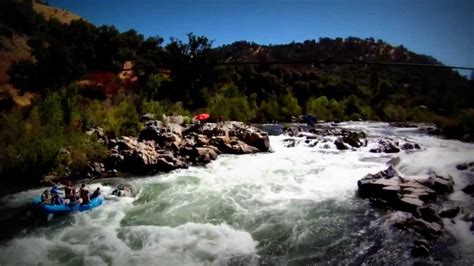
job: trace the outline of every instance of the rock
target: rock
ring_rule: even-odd
[[[466,170],[468,169],[468,165],[467,163],[463,163],[463,164],[456,165],[456,168],[459,170]]]
[[[352,147],[358,148],[364,145],[363,144],[356,136],[355,136],[352,135],[348,136],[343,136],[342,141],[350,145]]]
[[[97,162],[89,162],[87,165],[86,169],[87,173],[86,175],[87,175],[90,177],[101,177],[102,175],[105,171],[105,167],[103,163]]]
[[[255,147],[248,145],[240,140],[232,139],[229,144],[227,144],[223,145],[222,149],[219,149],[225,153],[232,154],[243,154],[256,153],[260,151]]]
[[[381,199],[390,202],[398,202],[401,189],[398,182],[395,178],[391,179],[385,179],[383,174],[379,173],[375,175],[370,175],[370,174],[358,181],[359,195],[364,198],[368,198],[366,197]]]
[[[420,207],[415,212],[417,217],[429,222],[434,222],[438,224],[443,225],[443,223],[441,217],[430,207]]]
[[[378,146],[379,147],[370,149],[369,152],[376,153],[398,153],[400,150],[395,143],[394,143],[390,140],[386,139],[382,139],[378,141]]]
[[[424,202],[417,198],[404,196],[400,199],[400,209],[405,210],[409,212],[413,212],[417,210],[417,208],[422,207],[424,206]]]
[[[457,206],[452,208],[447,208],[440,211],[439,216],[443,217],[444,218],[452,218],[456,217],[459,213],[460,211],[460,207]]]
[[[194,150],[195,152],[194,156],[195,154],[194,160],[199,163],[208,163],[211,161],[216,159],[217,158],[217,154],[213,149],[209,148],[195,148]]]
[[[143,114],[140,119],[141,122],[145,122],[150,121],[155,119],[155,115],[150,113],[145,113],[147,114]]]
[[[403,228],[409,228],[413,229],[424,237],[430,239],[434,239],[441,235],[441,231],[442,229],[441,225],[438,224],[433,222],[429,222],[422,219],[416,218],[410,218],[405,221],[397,224],[396,225]]]
[[[440,194],[452,193],[454,190],[454,182],[451,176],[446,177],[440,176],[435,173],[432,173],[427,180],[423,181],[423,184],[431,188]]]
[[[258,152],[270,149],[268,135],[260,130],[242,123],[235,122],[222,124],[208,123],[197,125],[191,125],[185,128],[180,125],[182,117],[177,116],[175,121],[173,117],[168,117],[165,124],[155,120],[147,121],[138,138],[130,137],[120,137],[109,142],[109,155],[105,162],[108,169],[117,169],[123,172],[137,174],[147,174],[170,171],[174,169],[188,167],[189,163],[204,164],[216,159],[218,154],[224,153],[235,154],[245,154]],[[252,143],[259,146],[258,148],[247,143]]]
[[[132,197],[132,186],[128,184],[121,184],[117,186],[116,189],[113,190],[112,195],[114,195],[120,197]]]
[[[240,145],[240,148],[243,154],[249,154],[258,153],[260,150],[258,148],[248,145],[244,143]]]
[[[405,143],[401,145],[401,149],[404,150],[410,150],[419,149],[417,150],[421,149],[420,145],[415,143]]]
[[[162,147],[169,147],[173,146],[173,144],[177,147],[179,147],[182,141],[181,137],[177,134],[173,132],[163,132],[165,133],[161,133],[161,134],[157,140],[157,143]]]
[[[196,140],[196,145],[200,147],[207,146],[209,143],[209,139],[204,135],[200,134],[195,138]]]
[[[411,251],[411,255],[415,258],[423,257],[427,257],[429,254],[430,250],[430,246],[429,242],[425,239],[418,239],[414,241],[415,246],[413,247]]]
[[[105,161],[106,168],[109,169],[114,169],[119,168],[122,163],[125,157],[117,152],[115,153],[111,153],[107,158]]]
[[[463,192],[467,194],[469,194],[474,197],[474,184],[470,184],[468,185],[462,189]]]
[[[283,145],[287,148],[295,147],[296,145],[296,140],[291,138],[286,139],[282,140],[286,143]]]
[[[337,149],[340,150],[346,150],[350,148],[348,147],[344,144],[344,143],[343,139],[339,137],[339,138],[336,139],[334,143],[335,144]]]
[[[181,137],[182,136],[183,128],[180,124],[172,123],[167,123],[169,124],[165,124],[165,126],[160,130],[163,132],[170,132],[175,134]]]
[[[87,131],[86,132],[87,135],[96,137],[99,142],[106,144],[108,144],[108,139],[106,135],[101,127],[94,127],[96,128],[92,128]]]
[[[264,152],[269,151],[270,147],[270,144],[268,134],[264,132],[260,131],[247,131],[244,135],[243,139],[242,140],[249,145],[255,147],[261,151]]]
[[[422,133],[425,133],[429,135],[442,135],[442,130],[436,127],[431,126],[429,127],[423,127],[419,129]]]
[[[148,140],[153,140],[157,142],[161,135],[162,122],[156,120],[152,120],[145,123],[143,130],[140,133],[138,139],[139,141]]]
[[[169,123],[180,125],[183,125],[184,123],[184,117],[181,115],[177,115],[175,116],[168,116],[167,118]]]

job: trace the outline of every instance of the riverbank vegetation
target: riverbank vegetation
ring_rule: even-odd
[[[34,60],[17,61],[9,68],[10,83],[21,92],[32,92],[35,96],[30,106],[20,108],[10,105],[9,95],[2,95],[0,133],[1,138],[0,175],[12,179],[21,176],[35,181],[46,175],[70,175],[79,172],[89,160],[101,160],[106,148],[84,132],[88,129],[99,125],[109,137],[137,134],[143,125],[139,120],[143,114],[152,114],[159,119],[164,114],[180,114],[189,117],[198,112],[209,112],[214,116],[221,116],[225,119],[252,122],[288,122],[303,114],[312,114],[323,120],[357,120],[434,122],[443,127],[450,136],[458,138],[474,131],[474,83],[448,69],[387,67],[383,66],[322,64],[318,65],[216,65],[217,62],[300,60],[337,61],[376,61],[441,64],[433,58],[413,53],[402,46],[394,47],[380,40],[353,38],[322,39],[282,45],[259,45],[243,41],[214,48],[208,37],[189,34],[186,40],[171,39],[168,43],[158,36],[146,38],[134,30],[120,32],[113,26],[95,26],[83,20],[76,20],[65,25],[53,19],[46,19],[39,14],[28,14],[28,20],[5,19],[1,24],[4,39],[15,34],[26,34]],[[124,62],[132,62],[132,79],[115,79],[120,88],[110,91],[102,86],[84,88],[81,82],[88,73],[112,73],[116,76],[123,72]]]

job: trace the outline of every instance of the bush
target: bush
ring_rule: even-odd
[[[265,121],[270,121],[272,121],[270,122],[282,120],[281,119],[280,109],[278,103],[275,99],[270,99],[267,101],[262,101],[259,109],[261,116],[260,120]]]
[[[240,95],[235,87],[231,87],[227,89],[221,94],[218,94],[209,100],[208,107],[209,112],[215,117],[222,116],[225,120],[248,121],[252,120],[255,116],[255,109],[253,109],[246,96]]]
[[[16,110],[13,112],[2,116],[2,125],[0,129],[0,136],[3,140],[0,145],[0,149],[3,151],[0,157],[0,176],[7,178],[15,178],[10,181],[25,184],[40,182],[42,176],[53,173],[55,176],[62,177],[69,175],[73,172],[82,170],[89,160],[101,160],[105,155],[105,147],[82,132],[71,132],[59,127],[57,123],[58,115],[54,115],[51,119],[45,120],[45,115],[56,109],[55,99],[57,96],[53,95],[40,104],[38,104],[32,108],[28,115],[23,110]],[[53,103],[52,107],[44,109],[46,103]],[[28,118],[22,120],[26,114]]]
[[[124,99],[116,105],[110,105],[96,100],[90,103],[85,109],[86,110],[83,114],[83,119],[86,123],[86,127],[102,127],[107,135],[110,137],[116,137],[124,135],[137,135],[141,128],[141,124],[139,121],[139,116],[134,105],[130,99]]]
[[[320,98],[311,97],[306,104],[306,111],[308,114],[312,114],[323,120],[330,121],[336,119],[344,119],[344,104],[340,103],[333,99],[329,100],[324,96],[318,97]]]
[[[298,105],[298,101],[297,100],[291,93],[287,93],[281,98],[280,103],[280,112],[283,119],[284,117],[285,121],[291,121],[291,117],[296,117],[302,114],[302,108]]]
[[[383,108],[384,118],[387,121],[395,121],[397,122],[406,121],[407,117],[407,111],[402,107],[398,105],[388,104]]]

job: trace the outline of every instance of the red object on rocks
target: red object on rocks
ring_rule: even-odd
[[[202,121],[207,119],[211,116],[207,113],[202,113],[197,115],[193,118],[201,121]]]

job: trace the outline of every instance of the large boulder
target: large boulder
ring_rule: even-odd
[[[380,203],[384,203],[387,207],[413,213],[421,217],[427,218],[428,221],[434,221],[439,222],[440,220],[435,213],[425,208],[427,202],[436,199],[436,195],[452,192],[452,187],[453,183],[451,177],[445,178],[432,174],[427,180],[423,181],[409,180],[402,177],[390,166],[387,169],[376,174],[370,174],[366,176],[358,181],[358,192],[361,197],[365,198],[369,198],[373,201]]]
[[[256,153],[260,151],[258,148],[249,145],[244,142],[234,138],[227,144],[222,145],[219,149],[224,153],[233,154],[245,154]]]
[[[208,163],[216,159],[217,158],[217,154],[214,150],[214,149],[206,147],[198,147],[193,149],[193,156],[195,157],[191,158],[197,163],[202,164]]]
[[[269,151],[270,147],[270,143],[268,134],[264,132],[260,131],[248,131],[244,134],[243,141],[246,143],[251,146],[255,147],[261,151],[264,152]]]

